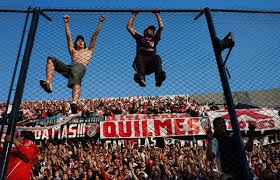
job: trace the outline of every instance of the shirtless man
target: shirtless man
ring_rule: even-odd
[[[73,45],[73,43],[70,31],[70,26],[69,24],[70,20],[70,16],[66,15],[63,18],[65,23],[65,27],[69,53],[70,53],[72,63],[70,65],[66,65],[55,57],[48,57],[47,61],[46,70],[46,80],[40,80],[40,84],[43,89],[48,93],[52,93],[52,82],[54,74],[54,71],[56,71],[68,79],[69,79],[67,86],[72,89],[72,101],[70,105],[72,113],[75,114],[77,113],[77,105],[81,90],[81,83],[83,78],[86,71],[86,68],[90,61],[92,55],[94,51],[97,37],[101,29],[105,17],[103,16],[100,17],[98,25],[95,32],[92,35],[89,46],[87,49],[84,39],[83,35],[78,35],[75,41]]]

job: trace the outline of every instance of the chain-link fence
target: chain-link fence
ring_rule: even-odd
[[[98,153],[102,153],[102,148],[108,148],[108,140],[112,140],[111,148],[116,146],[124,147],[126,143],[132,144],[128,139],[134,139],[137,143],[151,146],[153,139],[157,141],[156,146],[162,147],[172,139],[182,139],[180,147],[189,146],[189,142],[206,146],[206,131],[216,117],[223,117],[226,121],[227,128],[231,129],[230,118],[212,46],[207,23],[204,17],[194,20],[200,11],[163,11],[159,14],[163,22],[163,31],[157,47],[157,54],[162,58],[162,68],[166,73],[166,79],[161,86],[157,87],[154,73],[145,77],[146,87],[141,87],[139,83],[135,81],[136,70],[132,67],[136,54],[136,42],[126,28],[131,15],[130,11],[104,11],[44,10],[41,13],[29,64],[20,111],[20,115],[17,119],[17,131],[30,130],[34,132],[35,138],[43,149],[41,155],[48,157],[50,151],[62,152],[67,150],[76,156],[80,155],[86,159],[86,151],[92,151],[92,144],[101,139],[102,144],[96,143],[99,148]],[[260,136],[262,141],[264,135],[277,132],[280,126],[279,119],[279,73],[280,68],[277,58],[277,50],[280,46],[279,42],[279,13],[233,12],[226,12],[218,10],[213,10],[212,14],[217,35],[221,40],[229,32],[233,33],[235,44],[226,63],[226,72],[228,76],[240,129],[244,137],[248,136],[247,132],[250,124],[255,124],[257,132],[255,136]],[[1,117],[5,117],[6,103],[25,21],[25,15],[5,12],[0,18],[0,23],[5,25],[1,34],[2,44],[1,63],[1,100],[2,104]],[[97,38],[92,57],[87,59],[85,52],[70,49],[71,57],[67,40],[64,15],[68,14],[70,18],[69,25],[73,43],[78,35],[83,35],[86,46],[90,48],[90,41],[99,23],[100,16],[106,16]],[[67,87],[74,72],[69,72],[69,68],[73,68],[82,58],[90,61],[81,67],[85,75],[77,75],[82,79],[81,88],[81,94],[77,103],[77,114],[70,108],[76,91]],[[144,34],[144,30],[150,25],[154,25],[158,31],[158,24],[156,16],[152,11],[140,11],[134,21],[133,26],[137,33]],[[52,93],[47,93],[40,85],[40,80],[46,80],[50,71],[54,72],[52,83]],[[204,164],[213,175],[214,164]],[[34,176],[43,176],[44,172],[37,170]],[[221,53],[225,59],[229,50],[225,50]],[[46,90],[50,88],[46,82],[41,81]],[[64,158],[72,159],[71,155]],[[57,60],[66,64],[61,65]],[[58,164],[62,166],[67,164]]]
[[[10,87],[12,84],[14,89],[17,78],[13,82],[13,76],[15,79],[17,74],[13,75],[18,71],[14,70],[19,68],[21,63],[20,59],[21,59],[20,53],[21,43],[24,39],[24,27],[27,17],[26,13],[13,13],[1,12],[0,20],[2,25],[1,32],[1,60],[0,66],[1,74],[1,80],[0,84],[1,90],[1,112],[6,112],[6,105],[8,98],[11,103],[13,97],[12,90],[10,93]],[[1,114],[2,118],[3,117],[5,113]]]

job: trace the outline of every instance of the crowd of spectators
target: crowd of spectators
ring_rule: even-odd
[[[72,140],[72,142],[68,141],[64,142],[51,142],[47,141],[40,144],[41,148],[41,152],[38,161],[33,169],[33,179],[37,179],[58,180],[62,179],[85,180],[98,179],[125,180],[144,180],[185,179],[219,179],[221,172],[218,162],[215,161],[211,162],[207,161],[205,147],[201,146],[189,147],[176,141],[170,144],[166,143],[165,147],[161,148],[152,145],[154,144],[141,146],[137,144],[129,143],[125,145],[119,145],[107,143],[101,143],[97,141],[84,141]],[[280,179],[280,165],[279,157],[280,149],[280,144],[270,145],[265,147],[261,146],[255,146],[253,152],[248,154],[249,160],[250,170],[255,179]]]
[[[277,144],[264,146],[260,146],[260,145],[254,147],[253,152],[250,153],[250,160],[249,164],[252,172],[255,177],[259,177],[262,179],[280,179],[280,159],[279,161],[280,155],[280,145],[279,143]]]
[[[67,179],[80,180],[103,179],[122,180],[127,179],[127,180],[180,179],[219,179],[221,174],[221,170],[217,161],[209,162],[206,158],[206,150],[204,146],[195,145],[195,147],[190,147],[186,144],[181,144],[179,141],[175,143],[165,143],[165,147],[157,147],[152,144],[139,145],[132,142],[118,145],[109,143],[102,142],[91,139],[70,139],[56,141],[50,140],[40,141],[38,145],[40,149],[39,161],[34,166],[32,174],[32,179],[53,180]],[[138,114],[179,113],[189,113],[191,117],[205,116],[209,110],[219,110],[218,106],[213,102],[198,103],[187,96],[168,96],[148,97],[137,96],[133,97],[90,99],[79,100],[78,110],[84,115],[96,114],[109,116],[117,114]],[[278,144],[263,146],[256,145],[251,153],[248,153],[248,160],[252,176],[256,179],[280,179],[280,163],[279,159],[280,147],[279,142]],[[21,112],[22,120],[41,119],[49,117],[60,113],[66,115],[71,114],[69,101],[35,101],[33,102],[23,102],[21,105]],[[2,102],[0,112],[0,118],[4,118],[7,115],[6,110],[6,104]]]
[[[192,100],[187,96],[155,96],[151,97],[137,96],[133,97],[111,98],[89,99],[80,100],[79,103],[78,108],[84,115],[95,114],[103,115],[126,114],[138,114],[136,113],[145,114],[172,113],[189,113],[193,117],[201,116],[205,115],[208,110],[215,110],[219,109],[217,105],[213,102],[198,103],[194,100]],[[61,113],[65,115],[70,114],[70,106],[69,102],[65,101],[31,101],[29,102],[22,102],[20,111],[21,113],[22,120],[47,118],[56,114]],[[1,103],[0,118],[6,116],[6,107],[5,103]]]

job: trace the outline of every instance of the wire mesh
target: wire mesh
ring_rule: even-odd
[[[0,117],[2,118],[6,117],[6,106],[9,96],[10,86],[12,89],[16,86],[11,84],[14,71],[18,67],[20,67],[20,60],[18,65],[16,68],[16,64],[21,41],[22,37],[26,14],[16,13],[7,13],[1,12],[0,22],[2,26],[1,31],[1,41],[0,45],[1,51],[0,60],[1,58],[0,66],[1,76],[0,74],[1,80],[0,84],[1,90],[1,110]],[[11,103],[13,100],[13,91],[11,91],[9,102],[11,108]],[[10,108],[7,110],[9,111],[12,109]],[[15,83],[17,79],[15,79]]]
[[[194,17],[199,13],[185,12],[164,12],[160,13],[164,25],[162,37],[157,47],[157,52],[163,60],[163,68],[167,76],[161,87],[156,87],[154,74],[146,76],[147,87],[141,87],[134,80],[135,71],[132,66],[136,51],[136,42],[125,28],[132,13],[124,12],[72,12],[65,10],[65,12],[44,12],[50,17],[51,21],[41,16],[35,39],[26,80],[20,117],[18,123],[18,130],[33,130],[41,151],[40,161],[35,166],[33,173],[34,178],[41,178],[54,175],[58,171],[46,170],[49,162],[53,166],[61,166],[64,173],[74,178],[75,174],[86,174],[89,168],[101,177],[102,173],[94,168],[106,169],[110,171],[109,175],[112,179],[114,175],[110,169],[110,165],[116,169],[118,161],[111,164],[104,154],[111,154],[116,159],[130,156],[128,166],[118,171],[123,174],[129,166],[132,149],[139,152],[152,151],[154,162],[168,161],[168,171],[172,171],[172,165],[187,173],[188,169],[200,169],[196,175],[207,178],[220,175],[221,171],[215,161],[210,164],[205,158],[205,133],[215,117],[223,117],[226,121],[227,128],[231,129],[228,113],[206,22],[203,17],[195,21]],[[212,12],[217,33],[221,40],[229,32],[233,32],[235,45],[227,63],[236,111],[241,131],[245,137],[250,123],[256,124],[258,137],[279,130],[279,67],[276,49],[280,46],[278,32],[279,14],[258,14],[226,12]],[[66,13],[70,16],[70,27],[73,43],[77,35],[84,35],[87,47],[93,33],[97,27],[100,16],[104,15],[105,19],[97,39],[95,49],[82,81],[80,98],[78,104],[78,115],[71,112],[70,104],[72,100],[72,89],[67,87],[68,80],[56,71],[52,83],[53,93],[47,93],[40,87],[39,80],[46,79],[46,66],[48,57],[52,56],[67,64],[71,64],[71,58],[69,54],[65,32],[65,25],[63,17]],[[137,16],[133,26],[139,34],[143,34],[144,29],[151,24],[157,26],[156,16],[150,12],[141,12]],[[172,151],[181,152],[179,159],[188,158],[180,163],[167,160],[161,156],[173,157]],[[11,73],[4,63],[0,70],[6,74],[3,78],[10,81]],[[97,163],[96,158],[92,161],[86,156],[96,154],[101,156],[101,161]],[[153,150],[153,141],[161,148],[165,146],[166,154],[157,149]],[[16,53],[10,49],[6,49],[10,52],[2,53],[6,59]],[[132,145],[134,143],[150,146],[142,150]],[[145,171],[150,177],[156,177],[155,168],[149,172]],[[16,41],[6,41],[1,45],[11,42],[13,47],[20,38],[13,36]],[[226,154],[226,159],[230,161],[238,155]],[[6,32],[2,36],[16,29],[5,28]],[[67,172],[67,168],[72,168],[73,173]],[[182,178],[188,178],[190,174],[186,173]],[[174,174],[170,173],[167,178],[173,178]],[[139,156],[136,162],[144,161]],[[189,148],[189,142],[193,144],[193,149]],[[193,161],[197,162],[196,167],[192,166]],[[200,148],[197,141],[202,142]],[[226,56],[227,50],[222,55]],[[140,171],[142,166],[138,164]],[[3,92],[9,91],[5,88]],[[16,32],[20,34],[18,28]]]
[[[147,76],[148,87],[140,89],[138,84],[134,83],[133,77],[135,73],[132,66],[135,55],[135,44],[134,40],[129,34],[126,29],[126,25],[130,15],[129,13],[108,13],[104,15],[107,16],[97,41],[95,50],[90,64],[88,65],[87,70],[83,83],[82,94],[81,98],[117,97],[143,95],[147,96],[152,95],[165,95],[212,92],[219,89],[219,80],[213,78],[213,87],[210,89],[205,86],[206,82],[205,76],[208,70],[212,75],[217,77],[215,62],[212,58],[207,58],[208,55],[213,56],[207,40],[209,40],[208,34],[200,32],[206,32],[206,28],[205,23],[192,21],[195,14],[174,13],[170,18],[162,12],[164,24],[163,36],[158,46],[158,52],[163,60],[163,67],[167,74],[167,80],[161,88],[155,88],[154,76]],[[38,77],[44,79],[45,67],[47,56],[54,56],[66,63],[71,61],[68,53],[63,20],[61,19],[65,13],[47,13],[52,18],[51,22],[41,19],[31,61],[30,69],[28,78],[30,85],[26,85],[25,99],[34,99],[40,92],[40,98],[45,96],[49,99],[68,99],[70,94],[67,88],[59,88],[62,84],[66,84],[65,79],[59,76],[55,76],[53,84],[54,93],[50,96],[42,94],[43,90],[37,91]],[[71,18],[71,31],[73,39],[80,34],[84,35],[87,43],[95,29],[101,14],[91,13],[68,13]],[[138,14],[135,24],[135,29],[142,34],[145,27],[151,24],[156,24],[156,18],[150,13]],[[179,34],[172,32],[171,25],[182,29]],[[191,68],[202,70],[198,72],[190,71]],[[176,23],[176,19],[181,19],[182,21]],[[202,81],[195,86],[197,80]],[[197,52],[206,52],[204,55]],[[187,81],[184,81],[184,77],[187,77]],[[189,37],[185,39],[179,37]],[[36,77],[36,80],[30,79]],[[204,63],[207,63],[207,68]],[[175,81],[171,80],[178,79]]]
[[[147,113],[156,112],[153,107],[154,102],[159,106],[164,106],[172,104],[173,110],[169,107],[165,109],[161,107],[161,112],[168,112],[177,113],[180,103],[178,97],[170,99],[170,96],[182,95],[181,100],[190,102],[188,94],[216,92],[221,92],[221,88],[216,69],[215,61],[207,56],[213,56],[212,50],[209,47],[209,38],[206,32],[206,28],[204,20],[196,22],[193,19],[196,13],[167,13],[173,16],[161,13],[164,24],[163,36],[158,45],[158,53],[163,60],[163,69],[167,74],[167,78],[161,87],[155,87],[155,80],[154,75],[146,76],[147,87],[141,88],[133,79],[135,72],[132,67],[136,49],[135,41],[126,30],[126,25],[130,17],[130,13],[76,13],[70,12],[70,25],[73,41],[78,34],[84,35],[87,44],[98,23],[98,18],[104,14],[106,18],[97,40],[96,46],[90,63],[87,67],[86,73],[82,83],[81,102],[82,108],[89,107],[91,112],[108,115],[111,113],[128,113],[130,104],[136,103],[138,98],[135,96],[143,96],[140,101],[147,102],[139,104],[130,112],[139,113]],[[41,111],[51,111],[50,114],[54,114],[54,111],[64,109],[68,110],[71,99],[71,89],[67,88],[67,79],[57,73],[55,74],[53,82],[53,94],[47,94],[40,88],[38,80],[45,78],[47,56],[53,56],[67,64],[71,63],[71,59],[68,52],[63,19],[65,12],[52,12],[46,14],[53,20],[51,21],[41,18],[37,33],[30,64],[24,96],[24,101],[53,100],[59,100],[50,107],[43,107],[48,103],[44,102],[34,113],[34,108],[31,108],[35,117],[42,117]],[[142,34],[146,26],[153,24],[157,24],[155,16],[151,13],[138,13],[134,26],[137,31]],[[175,26],[181,29],[178,34],[168,27]],[[118,101],[113,99],[105,99],[93,101],[88,99],[95,99],[97,98],[119,98]],[[200,103],[204,103],[211,100],[209,99],[200,98]],[[209,90],[208,82],[212,84]],[[221,98],[220,104],[223,104],[223,99]],[[154,96],[167,96],[158,98]],[[128,101],[126,97],[131,97]],[[122,107],[118,107],[120,102]],[[148,128],[152,129],[149,124]],[[206,52],[202,54],[198,52]],[[222,97],[222,93],[218,96]],[[54,106],[58,103],[58,107]],[[64,100],[69,103],[64,103]]]
[[[229,32],[234,32],[235,46],[227,63],[227,67],[230,74],[230,85],[233,93],[233,97],[237,111],[237,116],[239,120],[239,124],[241,128],[248,128],[248,122],[253,119],[259,119],[255,124],[259,130],[272,130],[271,127],[278,126],[275,124],[270,124],[267,120],[274,119],[277,123],[279,108],[279,104],[278,100],[279,94],[278,72],[280,67],[275,59],[277,55],[275,48],[279,47],[279,43],[275,38],[278,34],[278,24],[274,24],[275,21],[280,18],[278,14],[265,13],[263,14],[247,13],[232,13],[214,12],[213,17],[218,35],[221,39]],[[254,109],[250,115],[246,115],[242,111],[237,109]],[[226,57],[227,49],[223,53],[223,57]]]

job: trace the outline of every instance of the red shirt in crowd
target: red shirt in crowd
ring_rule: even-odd
[[[38,158],[39,152],[35,143],[29,140],[24,140],[18,147],[14,147],[11,153],[6,176],[7,180],[30,180],[31,178],[31,169],[37,160]]]

